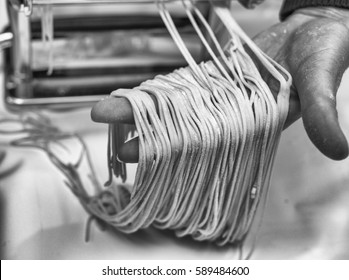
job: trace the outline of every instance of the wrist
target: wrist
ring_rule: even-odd
[[[340,22],[346,26],[348,29],[349,27],[349,9],[338,8],[332,7],[305,7],[307,8],[296,9],[298,10],[294,11],[290,17],[301,16],[301,15],[309,18],[310,19],[317,19],[322,18],[327,19],[331,19],[335,21]]]
[[[345,11],[349,9],[349,0],[345,1],[341,0],[284,0],[280,12],[280,19],[283,20],[296,11],[300,9],[307,8],[337,8],[343,11],[344,14],[348,14]]]

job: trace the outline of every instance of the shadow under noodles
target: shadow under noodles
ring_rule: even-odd
[[[90,231],[90,240],[86,243],[84,233],[85,225],[74,223],[39,231],[23,242],[16,248],[19,250],[7,259],[117,259],[213,259],[234,259],[238,258],[238,250],[230,246],[225,246],[221,247],[209,242],[199,242],[194,240],[190,237],[179,238],[175,236],[174,232],[169,230],[159,230],[152,228],[138,231],[132,234],[124,234],[109,226],[102,231],[92,222]]]

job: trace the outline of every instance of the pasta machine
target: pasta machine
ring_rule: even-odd
[[[4,49],[5,85],[5,102],[10,108],[43,106],[62,107],[82,106],[96,101],[118,88],[124,87],[131,88],[158,74],[167,73],[186,64],[166,29],[157,11],[156,1],[165,1],[175,23],[194,58],[198,61],[202,60],[203,48],[196,36],[194,31],[182,8],[182,0],[15,0],[7,0],[7,11],[10,25],[0,34],[0,49]],[[207,17],[209,17],[209,1],[221,1],[229,4],[228,0],[184,0],[195,2]],[[243,5],[250,8],[262,0],[239,0]]]

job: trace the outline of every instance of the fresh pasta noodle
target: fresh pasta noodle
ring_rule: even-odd
[[[212,241],[222,245],[229,243],[241,244],[248,234],[260,202],[265,200],[274,158],[283,125],[287,115],[289,91],[291,79],[288,73],[280,66],[263,54],[238,26],[226,7],[213,6],[213,10],[231,35],[231,41],[223,51],[208,24],[197,8],[188,1],[183,1],[184,8],[198,35],[212,57],[212,61],[196,64],[183,42],[164,3],[160,1],[158,5],[160,15],[174,40],[188,63],[188,67],[179,69],[167,75],[160,75],[131,90],[121,89],[111,93],[116,98],[126,98],[132,106],[136,129],[139,139],[139,160],[134,185],[129,195],[124,195],[122,200],[118,195],[117,187],[113,184],[103,193],[108,193],[108,199],[101,204],[98,196],[87,205],[91,214],[100,218],[121,231],[128,233],[152,226],[163,229],[173,229],[178,236],[190,235],[195,239]],[[122,132],[123,124],[110,124],[108,158],[115,175],[126,179],[125,165],[116,158],[122,144],[126,138]],[[281,84],[276,99],[260,74],[253,61],[245,51],[243,43],[247,45],[268,71]],[[211,50],[196,20],[204,27],[218,51],[220,58]]]

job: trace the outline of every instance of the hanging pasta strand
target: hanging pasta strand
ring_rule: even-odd
[[[213,61],[204,62],[197,64],[188,51],[163,1],[157,1],[159,13],[174,40],[188,63],[189,67],[179,69],[167,75],[160,75],[132,90],[118,90],[112,93],[114,97],[127,99],[132,106],[139,142],[139,161],[134,184],[128,201],[120,212],[108,215],[99,208],[90,208],[93,215],[107,219],[109,223],[124,232],[131,232],[153,225],[158,228],[174,230],[178,236],[191,235],[194,239],[214,241],[221,245],[228,243],[240,243],[244,241],[250,230],[260,202],[265,202],[273,162],[282,127],[287,114],[289,87],[292,79],[285,70],[263,54],[253,42],[247,37],[236,23],[227,8],[213,5],[213,10],[226,28],[231,37],[230,43],[223,49],[198,8],[189,0],[182,0],[183,6],[189,19]],[[242,41],[247,44],[271,75],[280,82],[280,88],[276,100],[254,63],[245,50]],[[123,138],[110,131],[111,146],[109,158],[114,162]],[[220,58],[214,52],[203,34],[202,27],[209,36],[219,54]],[[121,174],[114,165],[115,174]],[[154,99],[157,105],[158,112],[154,104]]]

